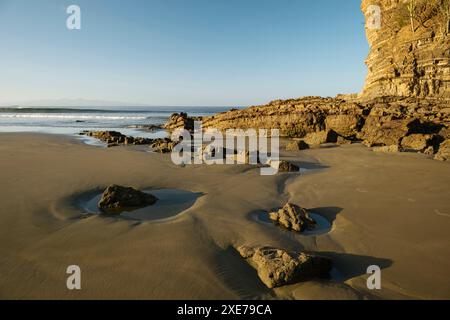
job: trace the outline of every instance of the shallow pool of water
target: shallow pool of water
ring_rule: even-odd
[[[158,201],[153,205],[129,211],[124,211],[118,215],[107,215],[102,213],[98,207],[98,202],[101,200],[102,191],[92,192],[88,195],[84,195],[77,201],[79,207],[83,210],[85,214],[101,214],[107,216],[119,217],[137,220],[163,220],[176,216],[192,206],[201,195],[201,193],[194,193],[189,191],[177,189],[147,189],[142,192],[150,193],[158,198]]]
[[[309,212],[310,215],[317,223],[316,227],[312,230],[306,230],[298,234],[306,236],[312,236],[319,235],[327,233],[331,230],[331,223],[325,218],[321,215]],[[260,212],[252,215],[252,218],[256,221],[262,223],[279,228],[283,230],[288,231],[288,230],[274,224],[270,218],[268,212]]]

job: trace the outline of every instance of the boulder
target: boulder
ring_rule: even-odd
[[[402,138],[418,131],[421,125],[419,120],[415,119],[409,119],[393,120],[389,117],[369,116],[366,120],[365,124],[359,136],[363,141],[364,139],[366,145],[371,146],[383,146],[400,145]]]
[[[438,151],[434,158],[436,160],[442,161],[446,161],[450,160],[450,139],[448,139],[446,140],[440,144]]]
[[[309,146],[305,141],[301,140],[295,140],[297,141],[292,141],[287,144],[286,147],[286,151],[297,151],[309,149]]]
[[[247,259],[248,263],[256,269],[259,279],[269,288],[273,288],[295,283],[297,282],[310,280],[316,278],[328,278],[332,267],[332,260],[328,258],[308,254],[301,252],[288,251],[283,249],[268,247],[255,247],[242,246],[237,248],[237,250],[243,258]]]
[[[423,151],[433,144],[434,135],[428,134],[411,134],[411,135],[404,137],[401,142],[401,145],[405,150]]]
[[[309,145],[318,145],[328,143],[335,143],[337,142],[337,138],[338,136],[335,131],[331,130],[325,130],[323,131],[315,132],[307,134],[304,139],[305,142]]]
[[[285,228],[289,230],[300,232],[307,230],[311,230],[315,228],[317,224],[315,220],[311,218],[309,214],[305,209],[291,203],[287,203],[284,207],[279,209],[278,211],[270,212],[269,216],[272,222]]]
[[[131,187],[127,187],[115,185],[112,185],[107,187],[103,193],[101,198],[98,204],[99,209],[104,213],[111,214],[118,214],[125,210],[130,209],[135,209],[147,206],[152,205],[158,200],[155,196],[135,189]]]
[[[326,117],[325,123],[328,130],[332,130],[341,136],[346,138],[350,138],[354,136],[359,132],[364,121],[362,117],[358,115],[350,114],[341,114],[339,115],[330,115]]]

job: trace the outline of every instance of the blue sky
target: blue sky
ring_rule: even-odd
[[[274,99],[314,95],[333,96],[339,93],[357,92],[361,90],[366,72],[364,61],[369,49],[364,34],[364,17],[360,11],[360,0],[132,0],[128,1],[110,0],[0,0],[0,104],[43,99],[81,99],[118,101],[151,105],[163,105],[244,106],[264,103]],[[66,8],[72,4],[80,5],[82,30],[71,30],[66,29]]]

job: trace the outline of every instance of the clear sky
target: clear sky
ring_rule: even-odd
[[[0,0],[0,104],[43,99],[81,99],[118,101],[151,105],[162,105],[244,106],[264,103],[274,99],[314,95],[333,96],[339,93],[357,92],[361,90],[366,72],[364,61],[369,49],[364,34],[364,17],[360,11],[360,0],[89,0]],[[66,7],[75,3],[81,7],[81,30],[67,30],[66,25]]]

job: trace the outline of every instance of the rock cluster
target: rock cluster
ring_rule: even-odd
[[[302,232],[306,230],[313,230],[317,224],[315,220],[311,218],[309,214],[305,209],[291,203],[287,203],[284,207],[276,211],[269,213],[269,217],[272,222],[276,224],[281,226],[286,229],[298,232]]]
[[[332,261],[328,258],[308,254],[300,252],[295,252],[277,248],[269,247],[255,247],[241,246],[236,249],[242,257],[246,259],[251,266],[255,268],[260,279],[268,288],[274,288],[293,283],[310,280],[316,278],[328,278],[332,267]]]
[[[83,135],[96,138],[106,143],[110,147],[121,145],[121,144],[126,145],[147,145],[152,143],[152,139],[136,137],[128,136],[122,134],[122,133],[115,131],[82,131],[79,135]]]
[[[310,146],[328,143],[346,144],[360,141],[369,147],[398,146],[400,150],[423,152],[429,154],[436,154],[441,143],[450,136],[450,109],[446,100],[433,100],[420,98],[384,97],[364,101],[342,96],[335,98],[307,97],[296,99],[274,101],[266,105],[230,111],[203,118],[203,127],[224,130],[232,128],[249,129],[279,129],[282,136],[297,139],[289,144],[286,149],[295,151],[305,149]],[[422,140],[423,149],[417,139]]]
[[[109,214],[119,214],[123,211],[129,209],[135,209],[151,205],[153,205],[158,199],[154,196],[150,194],[142,192],[131,187],[127,187],[115,185],[112,185],[107,187],[104,191],[100,200],[98,204],[99,209],[104,213]]]

